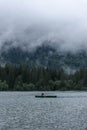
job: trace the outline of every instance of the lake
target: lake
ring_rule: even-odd
[[[0,130],[86,130],[87,124],[87,92],[45,92],[45,94],[50,95],[56,95],[59,97],[57,98],[35,98],[35,95],[38,95],[42,92],[0,92]]]

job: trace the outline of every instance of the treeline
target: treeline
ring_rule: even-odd
[[[65,90],[63,91],[70,90],[87,90],[87,69],[79,69],[81,70],[74,72],[76,73],[72,74],[64,73],[66,72],[62,69],[52,69],[44,67],[30,67],[27,65],[22,65],[18,66],[9,64],[7,64],[3,67],[0,66],[0,91],[38,91],[46,91]]]

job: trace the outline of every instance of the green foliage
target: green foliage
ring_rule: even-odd
[[[0,65],[0,91],[5,91],[9,90],[14,91],[32,91],[36,90],[43,91],[54,91],[59,90],[63,91],[68,90],[87,90],[87,69],[82,69],[72,74],[68,74],[62,69],[52,69],[44,67],[30,67],[27,65],[23,65],[17,66],[9,64],[8,63],[5,67],[1,67]]]
[[[34,91],[36,89],[34,84],[32,83],[28,84],[24,83],[23,86],[23,90],[26,91]]]
[[[3,83],[0,79],[0,91],[7,91],[9,89],[7,84],[6,81],[3,81]]]

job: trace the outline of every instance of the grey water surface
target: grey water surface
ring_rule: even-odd
[[[87,92],[45,92],[46,95],[56,95],[59,97],[57,98],[35,98],[35,95],[40,95],[41,92],[0,92],[0,130],[86,130],[87,124]]]

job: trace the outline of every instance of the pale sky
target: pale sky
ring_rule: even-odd
[[[4,41],[12,39],[14,40],[17,39],[12,45],[16,46],[18,45],[20,46],[21,45],[24,47],[25,44],[31,48],[38,45],[43,44],[41,43],[45,41],[43,40],[52,40],[55,45],[56,46],[60,44],[61,48],[65,50],[69,49],[69,50],[73,48],[73,49],[77,50],[80,48],[87,48],[87,0],[0,0],[0,46],[1,48],[4,43]],[[27,33],[23,32],[27,29]],[[22,40],[24,42],[19,42]],[[63,41],[61,44],[60,41]]]

